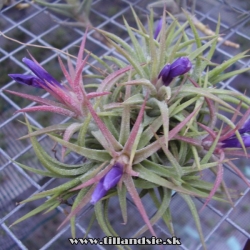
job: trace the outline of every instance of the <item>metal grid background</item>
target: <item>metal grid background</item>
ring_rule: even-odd
[[[27,133],[25,127],[16,121],[23,119],[21,114],[12,115],[17,110],[26,106],[31,106],[35,104],[12,96],[2,91],[6,89],[20,91],[35,91],[31,94],[48,95],[40,90],[31,90],[17,84],[6,77],[7,73],[19,73],[26,72],[27,68],[21,63],[21,58],[27,55],[26,47],[0,37],[0,69],[1,73],[0,84],[0,245],[2,250],[13,249],[82,249],[82,246],[70,246],[68,239],[71,235],[69,226],[59,231],[55,230],[65,217],[64,212],[65,207],[61,206],[49,214],[36,216],[11,228],[7,226],[41,203],[38,201],[23,205],[16,205],[16,203],[36,193],[50,188],[58,184],[58,180],[43,178],[25,171],[10,160],[10,158],[33,167],[41,168],[34,156],[34,152],[27,141],[18,141],[17,138]],[[250,189],[232,172],[225,168],[225,178],[228,186],[237,190],[234,208],[212,201],[200,215],[204,234],[209,249],[219,250],[221,249],[238,250],[242,249],[245,243],[250,237]],[[82,29],[62,26],[52,20],[66,20],[66,18],[52,14],[42,7],[34,4],[28,9],[20,11],[14,8],[17,2],[3,9],[0,15],[0,29],[4,34],[24,42],[56,47],[75,55],[83,35]],[[221,12],[222,27],[225,31],[225,38],[240,44],[242,49],[234,49],[219,43],[213,60],[219,63],[242,51],[250,48],[250,17],[246,19],[233,28],[227,29],[237,22],[239,14],[221,1],[197,1],[196,16],[199,20],[213,28],[216,26],[218,16]],[[146,5],[153,1],[141,0],[134,1],[130,0],[95,0],[93,4],[90,18],[96,27],[114,32],[124,39],[128,39],[126,31],[122,24],[122,16],[126,17],[131,25],[134,25],[129,5],[132,4],[142,21],[146,21]],[[190,218],[191,214],[184,202],[176,194],[171,204],[177,237],[181,238],[182,244],[181,249],[202,249],[194,223]],[[40,63],[56,78],[62,77],[57,65],[57,53],[50,50],[31,48],[27,48]],[[246,84],[249,84],[249,72],[222,82],[220,87],[250,94]],[[132,203],[129,209],[130,224],[125,227],[120,224],[122,220],[118,215],[114,217],[113,223],[117,225],[117,229],[128,237],[130,230],[142,224]],[[88,35],[87,48],[99,56],[116,54],[113,50],[96,40],[91,31]],[[62,116],[39,116],[30,112],[27,116],[31,123],[38,127],[42,127],[55,121],[66,122]],[[91,207],[82,214],[77,223],[77,237],[83,237],[91,211]],[[230,1],[242,13],[247,13],[250,7],[247,1]],[[250,175],[249,160],[239,159],[237,163],[239,168],[249,177]],[[160,222],[155,226],[158,236],[164,238],[170,235]],[[250,66],[250,58],[245,58],[237,63],[234,67],[238,69]],[[39,139],[43,147],[50,147],[48,139],[43,136]],[[89,237],[101,237],[100,233],[95,226]],[[145,199],[145,205],[149,214],[154,215],[150,205]],[[106,249],[101,246],[85,246],[85,249]],[[77,161],[77,157],[73,154],[68,157],[68,162]],[[116,205],[115,201],[111,208],[111,213],[116,214]],[[203,203],[198,199],[194,200],[199,209]],[[88,65],[84,71],[89,74],[93,73]],[[175,247],[167,247],[167,249],[175,249]],[[97,63],[92,60],[92,64]],[[112,249],[111,245],[107,249]]]

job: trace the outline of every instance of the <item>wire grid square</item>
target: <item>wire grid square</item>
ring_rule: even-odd
[[[69,249],[68,239],[70,235],[69,225],[57,233],[55,225],[64,218],[63,211],[65,207],[61,206],[50,215],[50,219],[40,215],[33,218],[21,226],[8,229],[8,225],[23,214],[31,210],[35,203],[16,206],[15,202],[26,198],[35,193],[56,185],[61,181],[45,178],[40,178],[23,170],[9,160],[10,157],[18,161],[22,158],[22,163],[29,165],[36,165],[31,147],[24,142],[18,142],[14,140],[24,134],[23,126],[17,124],[16,119],[20,119],[21,115],[10,116],[15,111],[26,106],[35,104],[12,96],[1,90],[7,89],[16,91],[19,86],[5,76],[9,73],[22,73],[27,70],[20,60],[27,55],[25,46],[4,40],[0,36],[0,65],[1,69],[0,90],[0,108],[1,112],[0,119],[0,180],[9,186],[8,178],[13,178],[21,193],[17,194],[13,191],[12,196],[8,194],[9,198],[3,197],[0,203],[0,221],[1,225],[0,234],[5,237],[0,237],[1,248],[6,249],[53,249],[57,248],[64,249]],[[16,4],[12,4],[1,11],[0,28],[2,32],[23,42],[39,44],[45,46],[55,46],[76,55],[83,33],[81,29],[62,26],[52,20],[69,20],[59,15],[47,11],[44,7],[33,5],[27,9],[19,12],[15,8]],[[201,216],[202,225],[209,249],[229,249],[232,245],[242,248],[247,238],[250,238],[250,229],[247,220],[249,216],[249,207],[248,203],[250,192],[246,186],[240,184],[238,177],[228,169],[227,176],[228,187],[230,184],[239,185],[235,188],[243,194],[235,203],[235,208],[219,206],[213,200],[205,209]],[[197,1],[196,12],[196,17],[204,23],[209,25],[213,30],[216,25],[218,13],[222,13],[221,30],[226,30],[224,38],[241,44],[241,50],[234,49],[219,43],[216,50],[213,60],[219,63],[248,48],[250,39],[249,28],[250,22],[249,18],[235,27],[226,29],[237,21],[238,15],[233,12],[232,8],[220,1]],[[127,39],[127,34],[123,24],[123,15],[131,26],[136,26],[129,7],[131,3],[142,20],[146,24],[147,4],[152,1],[140,0],[131,0],[111,1],[97,0],[93,2],[90,17],[96,27],[109,31],[115,31],[122,39]],[[183,239],[181,249],[201,249],[197,239],[197,232],[193,221],[189,221],[190,213],[182,202],[180,197],[176,195],[171,205],[173,207],[176,230]],[[32,47],[27,47],[31,54],[51,73],[51,66],[57,65],[55,52]],[[242,92],[249,91],[245,83],[249,77],[249,73],[245,73],[221,83],[221,87],[231,89]],[[108,48],[94,37],[91,31],[88,36],[87,49],[95,53],[99,56],[112,54],[117,55],[113,49]],[[44,120],[64,122],[63,117],[38,117],[32,113],[27,115],[30,122],[39,127],[45,126]],[[80,217],[76,226],[79,237],[84,235],[87,225],[85,218],[92,213],[88,210]],[[246,13],[250,8],[246,1],[230,1],[231,5],[239,11]],[[114,222],[119,221],[117,228],[122,232],[126,232],[119,224],[121,220],[116,212],[117,200],[111,206]],[[155,227],[156,231],[164,238],[170,235],[160,221]],[[132,204],[129,210],[132,221],[128,228],[136,227],[136,223],[141,221],[134,221],[136,211]],[[39,234],[46,231],[45,227],[50,227],[54,222],[52,236],[44,237],[41,241]],[[236,64],[237,69],[243,68],[250,65],[249,57]],[[53,76],[59,80],[62,76],[57,68],[53,68]],[[243,170],[250,176],[248,169],[250,161],[238,162],[238,165],[248,164]],[[66,40],[59,44],[55,36],[59,37],[65,33]],[[154,211],[150,211],[151,204],[145,202],[149,215],[153,215]],[[9,141],[7,145],[2,144],[7,133]],[[201,208],[202,204],[199,199],[194,199],[197,206]],[[94,72],[88,65],[85,72],[90,74]],[[75,155],[71,155],[69,160],[77,159]],[[96,229],[93,234],[99,235],[100,231]],[[96,249],[97,246],[93,247],[88,246],[88,249]],[[105,249],[99,245],[98,249]],[[15,174],[10,177],[10,172]],[[11,187],[6,189],[11,192]],[[184,218],[179,218],[181,213]],[[94,59],[90,62],[95,64]],[[20,189],[21,184],[25,187]],[[19,230],[24,228],[28,230]]]

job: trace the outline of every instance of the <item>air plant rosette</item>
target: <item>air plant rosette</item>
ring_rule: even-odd
[[[173,17],[172,23],[168,25],[165,21],[165,13],[155,32],[153,14],[149,18],[147,31],[133,10],[138,29],[131,28],[124,19],[133,46],[110,32],[100,31],[126,60],[109,56],[102,60],[91,53],[83,57],[87,34],[85,33],[75,65],[68,58],[68,71],[59,57],[59,63],[67,83],[62,84],[40,66],[36,60],[24,58],[23,61],[34,75],[11,74],[10,77],[19,83],[46,90],[54,97],[55,101],[12,91],[7,92],[38,102],[37,106],[23,108],[16,112],[34,112],[45,111],[57,113],[72,118],[70,123],[52,125],[41,130],[33,126],[26,120],[29,134],[20,139],[29,138],[37,156],[46,170],[40,170],[18,163],[22,168],[44,176],[59,178],[68,178],[67,182],[52,189],[41,192],[23,201],[23,203],[50,196],[46,202],[16,221],[14,225],[40,212],[53,210],[64,200],[75,197],[71,210],[60,227],[71,221],[72,236],[75,237],[75,216],[89,203],[93,204],[95,216],[104,233],[109,236],[115,233],[106,214],[109,199],[115,196],[119,199],[120,209],[124,224],[129,220],[127,213],[127,195],[133,201],[145,223],[145,227],[139,228],[136,237],[148,230],[156,237],[154,225],[161,217],[172,235],[177,235],[172,224],[170,205],[173,191],[180,195],[189,207],[195,222],[204,250],[206,248],[197,209],[193,201],[194,197],[204,198],[204,204],[201,210],[212,200],[234,204],[231,197],[232,190],[227,187],[223,179],[224,163],[239,175],[249,187],[249,182],[232,161],[240,157],[248,157],[247,149],[250,145],[250,119],[250,99],[241,93],[215,88],[219,82],[248,70],[244,69],[223,73],[227,68],[245,56],[244,52],[218,65],[211,62],[219,34],[219,22],[214,36],[200,37],[189,17],[187,22],[181,24]],[[93,56],[105,69],[100,77],[101,83],[97,85],[84,85],[82,73],[89,56]],[[62,155],[61,160],[51,157],[39,143],[35,137],[46,133],[53,141],[62,145]],[[148,193],[158,211],[149,220],[141,198]],[[85,161],[77,165],[68,165],[63,162],[64,156],[72,151],[84,157]],[[210,169],[214,176],[214,182],[204,180],[202,173]],[[190,25],[194,38],[189,38],[185,30]],[[116,65],[120,68],[116,71],[110,64]],[[94,92],[89,92],[89,87],[96,88]],[[217,128],[218,121],[223,123]]]

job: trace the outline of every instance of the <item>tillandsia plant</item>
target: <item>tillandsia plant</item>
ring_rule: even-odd
[[[219,34],[219,20],[215,36],[200,37],[189,17],[187,22],[181,24],[173,17],[172,23],[167,26],[165,12],[158,28],[154,31],[154,20],[152,12],[149,18],[147,31],[132,8],[138,29],[131,28],[124,19],[125,25],[132,42],[132,46],[114,34],[99,30],[126,60],[108,56],[102,59],[91,54],[106,70],[102,72],[100,84],[83,85],[82,71],[90,55],[83,56],[87,35],[86,31],[81,45],[75,67],[69,58],[67,70],[59,57],[59,62],[67,84],[62,84],[51,76],[34,58],[30,59],[24,58],[23,61],[34,75],[11,74],[10,77],[19,83],[46,89],[57,101],[48,100],[37,96],[9,91],[7,92],[38,102],[38,106],[24,108],[16,112],[32,112],[45,111],[58,113],[73,119],[68,123],[52,125],[41,130],[33,126],[26,120],[29,134],[20,139],[30,138],[36,155],[47,171],[38,170],[19,163],[22,168],[41,175],[58,178],[68,178],[67,182],[55,188],[41,192],[23,201],[24,203],[49,196],[47,201],[15,222],[16,224],[42,211],[50,211],[71,197],[76,196],[70,212],[60,227],[71,221],[72,236],[75,237],[75,216],[89,203],[94,204],[94,215],[105,234],[109,236],[116,234],[107,216],[109,200],[116,195],[120,202],[120,208],[124,224],[128,221],[126,196],[130,196],[146,224],[131,237],[138,237],[148,230],[155,236],[154,224],[162,218],[172,235],[177,235],[172,224],[170,205],[173,191],[180,195],[187,204],[193,216],[204,250],[206,248],[197,209],[193,201],[194,196],[206,199],[202,209],[213,199],[218,201],[232,203],[232,189],[228,189],[223,179],[224,163],[232,168],[249,187],[249,182],[235,165],[232,158],[248,156],[246,150],[250,145],[250,119],[250,99],[241,93],[216,88],[217,83],[249,69],[244,69],[223,73],[229,66],[245,56],[244,52],[218,65],[211,62]],[[46,134],[54,141],[62,145],[62,156],[60,161],[50,156],[35,138],[42,134]],[[72,151],[85,157],[85,161],[77,165],[68,165],[63,162],[64,156]],[[157,210],[150,220],[141,199],[148,194]],[[203,171],[210,171],[214,176],[214,182],[205,181],[202,177]],[[194,38],[189,38],[185,31],[187,25],[191,27]],[[118,71],[111,67],[109,62],[118,66]],[[97,89],[93,92],[88,91],[89,87]],[[218,121],[223,123],[218,127]]]

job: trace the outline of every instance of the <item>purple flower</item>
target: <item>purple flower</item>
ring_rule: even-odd
[[[123,173],[123,165],[118,162],[116,163],[115,163],[110,171],[100,180],[93,193],[91,199],[90,203],[94,204],[104,197],[108,191],[109,190],[117,185],[117,184],[121,178]]]
[[[32,75],[15,74],[9,74],[10,77],[14,80],[19,83],[24,84],[35,87],[40,88],[42,88],[42,84],[43,85],[46,83],[37,77]]]
[[[23,58],[22,60],[30,69],[36,76],[42,80],[46,81],[51,84],[56,85],[60,87],[61,87],[61,84],[55,79],[44,69],[39,65],[31,60],[27,58]]]
[[[234,135],[234,137],[229,138],[222,141],[223,145],[221,146],[224,148],[242,148],[242,146],[238,139]],[[243,136],[242,137],[243,142],[245,146],[246,147],[250,147],[250,135],[245,135]]]
[[[171,64],[169,64],[169,63],[165,65],[158,76],[158,80],[161,76],[164,85],[167,86],[170,84],[174,77],[185,74],[186,73],[191,69],[192,65],[190,60],[186,57],[181,57],[177,59]]]
[[[163,20],[162,18],[161,18],[158,23],[154,34],[154,38],[155,40],[158,36],[162,28]]]
[[[165,85],[167,86],[172,80],[174,78],[169,78],[169,74],[171,65],[169,63],[165,65],[161,71],[158,77],[158,80],[161,76],[162,78],[162,80],[164,84]]]
[[[94,204],[99,201],[99,200],[105,196],[108,191],[104,189],[104,188],[103,184],[104,180],[105,177],[103,177],[99,182],[94,191],[92,195],[90,203],[93,204]]]
[[[104,179],[103,185],[106,191],[114,187],[119,181],[122,175],[123,171],[123,165],[118,162],[116,163],[115,163],[113,167],[106,175]]]
[[[243,135],[246,133],[250,132],[250,119],[247,121],[246,121],[242,128],[238,130],[242,138],[243,142],[245,146],[246,147],[250,147],[250,135]],[[242,146],[235,134],[234,135],[220,142],[224,143],[222,145],[223,148],[242,148]]]
[[[48,88],[51,89],[50,86],[51,85],[63,88],[63,86],[55,79],[43,68],[38,64],[27,58],[23,58],[22,60],[28,67],[36,76],[37,77],[33,76],[33,77],[30,75],[12,74],[9,75],[11,78],[15,80],[19,83],[29,85],[34,87],[43,88],[43,86]]]
[[[191,69],[192,65],[190,61],[187,57],[181,57],[177,59],[171,64],[171,66],[169,74],[170,77],[174,77],[185,74],[186,73]]]
[[[249,120],[245,122],[245,123],[241,129],[239,129],[239,133],[242,134],[250,132],[250,118]]]

